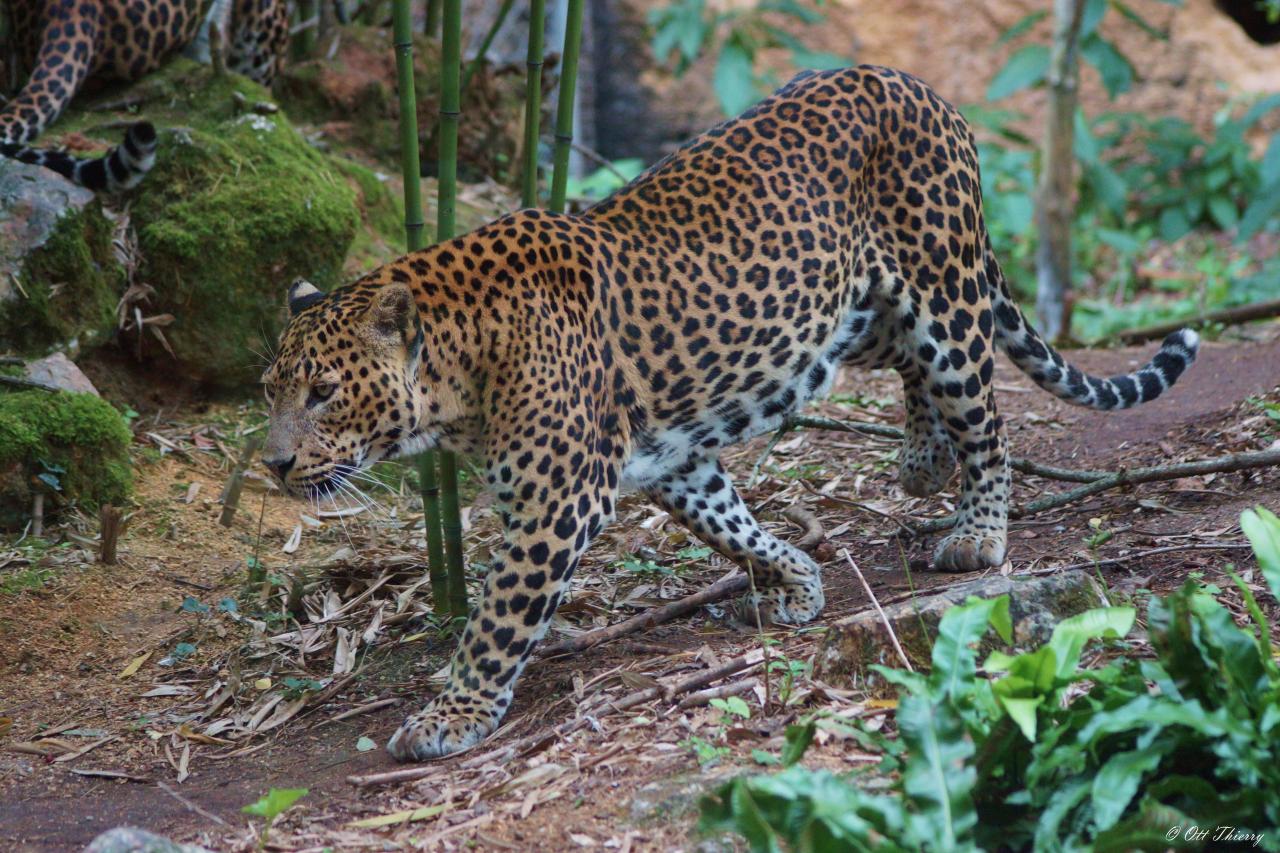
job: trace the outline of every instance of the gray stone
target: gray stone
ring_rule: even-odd
[[[666,822],[677,821],[695,816],[700,798],[736,773],[735,768],[724,768],[718,771],[704,769],[698,772],[685,773],[646,784],[637,791],[630,804],[630,816],[632,821],[640,824],[656,821]]]
[[[1048,641],[1054,627],[1060,620],[1107,603],[1094,578],[1079,570],[1037,577],[993,576],[956,584],[940,592],[885,607],[885,615],[914,669],[928,670],[933,642],[942,613],[972,596],[987,599],[1008,594],[1015,647],[1026,650]],[[868,666],[877,664],[901,669],[902,664],[879,614],[872,608],[831,625],[815,663],[821,677],[836,684],[850,681],[860,688],[884,687],[884,683]],[[1000,643],[992,631],[981,644],[979,658]]]
[[[76,364],[62,353],[58,352],[37,361],[28,363],[24,369],[26,378],[64,391],[84,393],[100,396],[98,390]]]
[[[194,845],[181,844],[147,831],[132,827],[119,827],[103,833],[97,837],[89,844],[83,853],[212,853],[205,848]]]
[[[46,245],[62,219],[70,213],[78,212],[95,200],[92,192],[47,169],[8,159],[0,161],[0,302],[22,298],[20,274],[27,254]]]

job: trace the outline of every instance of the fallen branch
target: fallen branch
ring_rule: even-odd
[[[1122,470],[1109,474],[1102,478],[1068,491],[1034,500],[1023,507],[1014,507],[1010,513],[1010,519],[1017,519],[1070,504],[1095,494],[1124,486],[1171,480],[1213,473],[1230,473],[1235,471],[1280,465],[1280,448],[1232,454],[1207,460]],[[931,519],[912,525],[917,535],[935,532],[951,528],[956,524],[956,515]]]
[[[1167,335],[1183,328],[1199,328],[1210,323],[1237,324],[1262,319],[1280,316],[1280,298],[1251,304],[1206,312],[1194,317],[1152,325],[1120,332],[1114,337],[1121,342],[1127,344],[1138,343],[1163,338]]]
[[[730,576],[695,593],[667,604],[649,609],[638,615],[617,624],[585,632],[576,636],[540,647],[534,654],[543,658],[586,650],[599,644],[673,620],[692,612],[709,603],[714,603],[746,591],[749,586],[749,580],[745,574],[735,573]]]
[[[719,686],[706,689],[689,694],[677,704],[677,710],[683,710],[708,704],[712,699],[722,699],[751,691],[760,684],[756,677],[750,677]]]
[[[29,390],[38,390],[57,393],[59,389],[51,385],[37,381],[11,376],[0,374],[0,385],[4,385]]]

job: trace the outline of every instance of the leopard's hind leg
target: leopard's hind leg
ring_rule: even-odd
[[[913,367],[899,369],[903,381],[906,412],[905,434],[899,462],[899,482],[906,493],[915,497],[926,497],[936,494],[944,489],[954,473],[956,465],[955,449],[938,409],[921,383],[919,370]]]
[[[724,556],[751,572],[756,586],[756,601],[763,619],[777,623],[800,624],[814,619],[825,605],[819,565],[804,552],[761,528],[736,491],[730,478],[717,458],[696,457],[648,489],[649,496],[701,539]]]

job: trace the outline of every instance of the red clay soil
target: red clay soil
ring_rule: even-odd
[[[126,696],[117,675],[140,651],[169,645],[185,623],[175,605],[192,592],[206,602],[233,594],[252,524],[228,532],[213,523],[217,507],[172,501],[173,482],[203,481],[202,497],[216,497],[223,471],[170,458],[140,468],[142,505],[183,530],[184,547],[164,538],[164,524],[135,525],[124,547],[134,555],[126,567],[87,566],[67,573],[39,592],[0,598],[0,715],[14,718],[9,734],[0,734],[0,849],[8,851],[75,851],[106,828],[128,823],[219,850],[248,848],[253,839],[240,809],[271,787],[310,787],[299,814],[276,831],[281,849],[378,844],[380,835],[343,829],[351,819],[431,802],[442,784],[472,784],[462,772],[429,783],[363,791],[346,783],[346,776],[394,767],[381,748],[361,754],[355,744],[364,735],[383,745],[408,708],[430,695],[420,678],[440,666],[448,647],[432,643],[427,665],[395,669],[288,723],[256,751],[231,757],[216,749],[197,750],[187,781],[177,784],[173,767],[147,729],[172,729],[140,715],[135,685]],[[1007,363],[998,372],[999,399],[1015,454],[1062,466],[1102,469],[1203,458],[1268,445],[1280,431],[1249,398],[1280,400],[1280,335],[1254,327],[1267,340],[1205,344],[1198,362],[1167,397],[1127,413],[1097,413],[1067,406],[1041,392]],[[670,746],[697,729],[698,718],[673,713],[656,723],[640,717],[580,735],[581,753],[548,751],[549,759],[581,769],[562,793],[520,817],[518,805],[539,788],[472,797],[467,823],[430,849],[564,850],[610,843],[631,850],[689,849],[690,816],[635,825],[629,805],[643,783],[699,768],[687,750]],[[833,501],[850,497],[882,511],[937,511],[937,501],[907,501],[893,484],[892,464],[870,465],[865,481],[857,482],[842,454],[866,458],[868,441],[848,434],[802,432],[781,441],[764,481],[744,493],[765,519],[792,503],[807,506],[832,530],[850,521],[826,546],[827,623],[864,607],[865,595],[838,553],[848,547],[881,598],[915,588],[950,584],[957,576],[902,572],[903,556],[914,569],[922,566],[935,541],[899,543],[892,520]],[[1238,512],[1259,503],[1280,509],[1280,471],[1270,469],[1148,486],[1108,494],[1013,525],[1010,542],[1013,571],[1086,561],[1090,519],[1116,534],[1096,554],[1102,558],[1182,540],[1161,538],[1194,532],[1239,541]],[[519,687],[510,736],[524,735],[563,721],[578,685],[619,666],[636,672],[665,651],[687,655],[705,646],[721,658],[751,650],[756,639],[700,615],[579,656],[532,664]],[[1239,552],[1165,554],[1106,571],[1108,582],[1120,589],[1168,590],[1194,570],[1212,575],[1228,559],[1246,567],[1253,561]],[[72,722],[120,737],[75,760],[60,762],[4,749],[48,727]],[[1073,362],[1099,374],[1128,371],[1151,353],[1149,348],[1070,353]],[[842,375],[834,394],[869,399],[901,396],[893,375]],[[606,565],[610,553],[634,552],[644,533],[633,528],[612,530],[581,576]],[[901,422],[900,403],[882,407],[822,405],[825,415]],[[264,542],[277,548],[291,527],[291,510],[276,499],[268,513]],[[405,702],[348,720],[329,722],[336,710],[373,699],[399,696]],[[760,438],[727,459],[743,483],[766,441]],[[147,780],[132,782],[75,776],[71,768],[125,770]],[[1014,498],[1018,503],[1064,485],[1022,477]],[[823,471],[805,489],[795,483],[806,465]],[[810,489],[843,474],[828,500]],[[387,849],[401,849],[411,837],[400,834]],[[633,505],[632,519],[653,512]],[[628,732],[644,733],[633,750]]]

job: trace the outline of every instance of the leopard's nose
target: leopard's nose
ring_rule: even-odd
[[[296,461],[296,454],[286,459],[264,459],[263,463],[277,478],[282,484],[287,474],[293,467]]]

